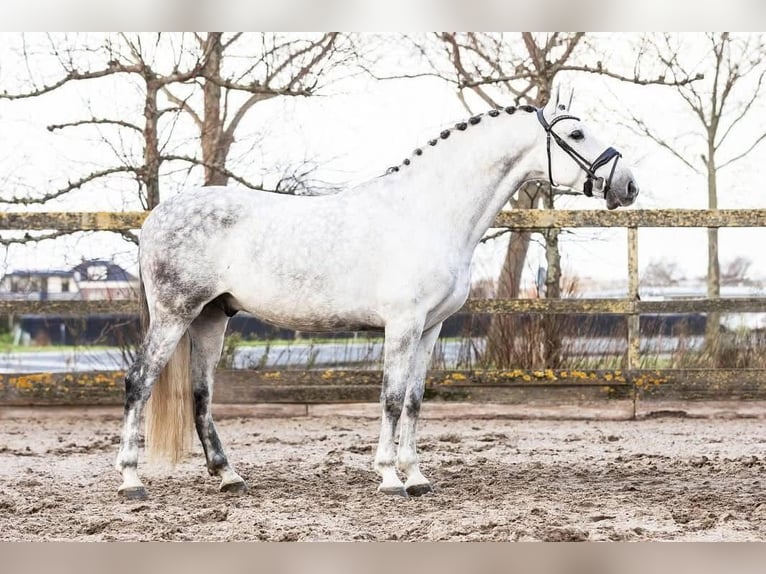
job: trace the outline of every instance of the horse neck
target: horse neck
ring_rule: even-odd
[[[400,190],[412,203],[412,214],[432,222],[446,233],[451,241],[472,252],[499,212],[525,180],[544,175],[533,150],[544,141],[544,133],[533,114],[519,111],[516,115],[494,118],[485,115],[479,125],[469,127],[464,131],[453,130],[447,140],[439,140],[437,146],[424,148],[423,158],[415,158],[410,166],[401,168],[402,184]]]

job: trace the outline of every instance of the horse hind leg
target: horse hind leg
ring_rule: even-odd
[[[212,417],[211,402],[214,379],[214,372],[221,355],[228,318],[226,305],[221,305],[219,300],[215,300],[205,306],[199,316],[194,320],[189,328],[192,343],[191,372],[193,388],[195,426],[206,457],[208,471],[211,476],[221,477],[220,490],[226,492],[243,493],[247,491],[247,484],[229,463],[225,454]]]
[[[146,491],[138,475],[139,427],[141,416],[152,389],[162,370],[170,359],[186,330],[188,322],[179,318],[169,317],[160,317],[152,321],[137,359],[129,370],[125,380],[126,394],[121,442],[115,465],[116,469],[122,474],[123,481],[117,492],[128,499],[146,499]]]

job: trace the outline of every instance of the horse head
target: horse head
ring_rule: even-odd
[[[631,205],[636,200],[639,190],[631,170],[622,159],[622,155],[614,147],[606,146],[580,118],[570,114],[571,98],[571,91],[568,97],[563,97],[560,88],[544,108],[537,110],[537,117],[546,133],[545,151],[548,177],[551,185],[582,189],[583,193],[588,196],[598,195],[604,198],[608,209]]]

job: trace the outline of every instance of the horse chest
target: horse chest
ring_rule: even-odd
[[[444,289],[440,292],[435,294],[433,306],[427,314],[426,323],[426,328],[441,322],[459,310],[464,304],[468,297],[470,289],[470,268],[458,271],[453,275],[452,280],[444,284]]]

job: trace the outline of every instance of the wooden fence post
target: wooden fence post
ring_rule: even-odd
[[[628,316],[627,334],[628,338],[627,357],[627,368],[629,372],[629,379],[632,386],[633,398],[633,419],[636,415],[637,391],[634,378],[634,373],[639,367],[640,341],[640,316],[634,304],[634,309]],[[638,246],[638,227],[628,227],[628,298],[635,303],[639,301]]]

